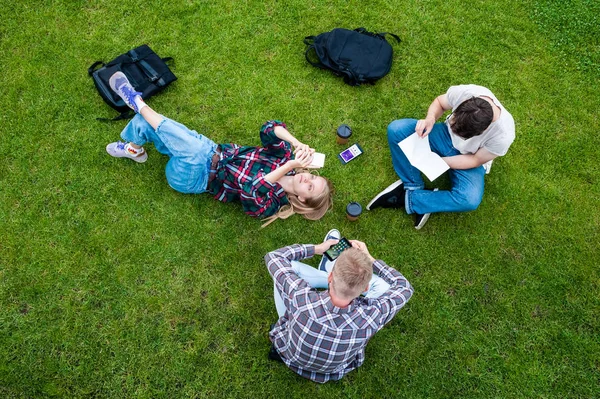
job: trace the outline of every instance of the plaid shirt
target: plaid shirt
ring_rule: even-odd
[[[241,146],[232,143],[226,144],[220,144],[221,154],[217,169],[216,178],[210,183],[209,192],[218,200],[224,202],[240,201],[245,213],[255,217],[267,217],[275,214],[281,207],[289,203],[284,190],[278,182],[272,183],[265,180],[264,176],[284,164],[292,158],[291,145],[277,137],[273,131],[276,126],[287,127],[283,122],[276,120],[265,122],[260,131],[260,137],[263,147],[247,146]]]
[[[291,266],[291,261],[312,257],[314,253],[314,246],[296,244],[271,252],[265,256],[265,260],[286,307],[286,313],[279,320],[270,333],[270,338],[285,364],[294,371],[304,377],[321,383],[342,378],[345,374],[362,365],[365,355],[365,347],[370,338],[395,316],[398,311],[405,305],[412,295],[413,289],[409,282],[398,272],[380,260],[376,260],[373,265],[374,272],[390,284],[390,289],[378,298],[357,297],[345,308],[340,308],[333,305],[328,291],[317,291],[296,275]]]

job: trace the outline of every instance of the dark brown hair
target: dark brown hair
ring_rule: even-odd
[[[489,102],[479,97],[472,97],[459,105],[453,113],[450,122],[450,127],[455,134],[465,139],[480,135],[488,128],[492,121],[493,117],[493,109]]]

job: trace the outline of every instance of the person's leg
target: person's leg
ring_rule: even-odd
[[[146,106],[142,110],[142,114],[137,114],[121,133],[121,139],[134,144],[139,148],[147,143],[153,143],[157,151],[170,157],[165,169],[167,180],[170,186],[177,191],[184,193],[203,193],[206,189],[210,168],[211,159],[217,147],[216,143],[179,123],[164,117]],[[114,156],[112,149],[123,143],[112,143],[107,146],[107,150],[112,156],[123,157],[118,154]]]
[[[322,289],[328,288],[328,280],[327,282],[328,273],[319,270],[303,263],[296,261],[292,261],[292,267],[295,273],[301,278],[307,282],[307,284],[313,288]],[[278,315],[281,317],[285,314],[286,307],[279,291],[275,285],[274,287],[274,300]]]
[[[398,145],[400,142],[415,132],[417,119],[400,119],[390,123],[387,128],[387,135],[394,169],[404,184],[405,189],[420,189],[424,187],[424,183],[419,170],[411,165],[403,151]]]
[[[466,170],[449,170],[453,189],[435,191],[406,187],[405,208],[408,214],[416,213],[422,215],[437,212],[463,212],[476,209],[482,199],[484,184],[484,171],[483,167]],[[442,157],[460,155],[459,151],[454,148],[446,125],[442,123],[436,123],[429,136],[431,150]]]
[[[307,284],[313,288],[320,289],[328,289],[328,280],[327,280],[329,273],[325,272],[306,264],[296,261],[291,261],[292,267],[296,274],[305,281],[307,282]]]
[[[484,190],[484,179],[485,171],[482,165],[476,168],[464,170],[450,170],[450,175],[452,186],[451,190],[442,190],[438,191],[422,190],[411,191],[407,196],[405,207],[408,213],[424,214],[438,212],[464,212],[474,210],[478,207],[482,199]]]

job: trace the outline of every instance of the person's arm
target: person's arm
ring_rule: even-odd
[[[300,151],[307,152],[311,154],[314,153],[314,149],[310,148],[308,145],[301,142],[297,139],[283,126],[275,126],[274,131],[275,135],[280,139],[285,141],[291,144],[294,148],[294,152],[296,153]]]
[[[373,264],[373,272],[380,277],[390,285],[389,289],[379,297],[375,299],[378,303],[381,311],[380,324],[382,326],[391,321],[395,315],[409,300],[412,296],[414,291],[412,286],[404,276],[396,270],[389,266],[383,260],[375,260]]]
[[[350,240],[352,246],[362,251],[368,256],[370,261],[373,262],[373,272],[389,284],[390,288],[378,298],[372,299],[378,303],[381,313],[380,325],[382,326],[391,320],[398,311],[406,304],[413,294],[413,288],[404,276],[381,260],[376,260],[371,256],[365,243],[357,240]]]
[[[415,131],[420,137],[424,137],[428,135],[431,131],[435,123],[443,114],[447,110],[451,109],[451,105],[449,104],[448,99],[446,94],[442,94],[434,99],[430,106],[429,106],[427,114],[425,118],[418,121],[416,126]]]
[[[272,120],[266,122],[261,128],[260,132],[261,142],[263,146],[269,150],[280,151],[286,147],[285,143],[286,143],[293,147],[295,152],[301,151],[314,153],[314,149],[311,149],[308,145],[304,144],[294,137],[287,129],[286,125],[282,121],[276,120]]]
[[[312,159],[312,154],[309,152],[298,152],[295,159],[290,159],[284,164],[275,169],[265,176],[265,180],[266,180],[272,183],[276,182],[288,173],[293,170],[297,168],[305,168],[309,166]]]
[[[328,240],[318,245],[305,244],[305,245],[296,244],[279,249],[268,253],[264,259],[269,272],[275,282],[275,284],[286,304],[297,290],[307,287],[307,283],[296,274],[292,267],[291,262],[309,258],[316,254],[320,255],[332,245],[338,242],[335,240]]]
[[[471,169],[482,165],[498,156],[490,152],[486,149],[482,147],[474,154],[465,154],[448,157],[442,157],[443,160],[448,164],[451,169]]]

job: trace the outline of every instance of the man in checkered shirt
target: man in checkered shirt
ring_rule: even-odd
[[[380,260],[374,260],[363,242],[351,240],[352,247],[341,253],[329,274],[298,262],[303,259],[322,254],[339,240],[330,239],[318,245],[293,245],[270,252],[265,257],[266,264],[275,284],[275,296],[280,318],[268,335],[273,344],[270,357],[282,361],[291,369],[302,376],[321,383],[339,379],[362,364],[365,356],[365,347],[371,337],[393,318],[412,296],[413,288],[403,275]],[[369,283],[374,273],[389,284],[389,289],[377,297],[360,295],[369,289]],[[323,273],[330,287],[325,291],[318,291],[309,285],[302,275],[313,277],[316,273]]]

